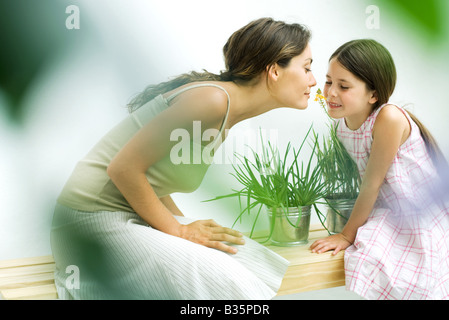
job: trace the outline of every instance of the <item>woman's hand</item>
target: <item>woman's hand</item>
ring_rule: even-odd
[[[344,250],[351,245],[351,242],[341,233],[333,235],[332,235],[326,238],[315,241],[310,247],[311,251],[314,253],[321,253],[334,249],[333,255],[336,255],[339,251]]]
[[[234,244],[243,245],[245,242],[241,233],[235,230],[229,228],[223,227],[212,220],[199,220],[189,224],[181,226],[181,233],[180,237],[187,240],[203,245],[207,247],[217,249],[226,252],[234,254],[238,251],[236,248],[226,244],[223,242],[228,242]]]

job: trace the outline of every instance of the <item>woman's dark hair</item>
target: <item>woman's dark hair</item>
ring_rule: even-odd
[[[302,53],[305,49],[311,37],[311,32],[303,25],[294,23],[290,24],[280,21],[276,21],[271,18],[261,18],[250,23],[233,33],[223,48],[223,52],[226,70],[217,75],[206,71],[200,72],[193,71],[179,76],[172,80],[158,84],[149,86],[142,92],[132,99],[128,106],[130,113],[158,95],[169,91],[191,82],[200,81],[232,81],[241,85],[249,84],[254,79],[258,77],[267,67],[276,63],[283,67],[287,66],[292,58]]]

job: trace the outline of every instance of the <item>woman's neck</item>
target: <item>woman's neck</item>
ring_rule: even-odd
[[[279,108],[269,91],[265,82],[266,81],[260,81],[255,85],[250,85],[244,86],[233,84],[229,87],[229,93],[231,97],[231,105],[228,123],[229,123],[229,128],[244,120],[257,116],[274,109]]]

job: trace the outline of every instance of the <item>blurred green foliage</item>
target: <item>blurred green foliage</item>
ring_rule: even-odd
[[[65,1],[43,0],[36,1],[30,0],[0,0],[0,89],[6,97],[6,103],[3,104],[12,123],[21,124],[24,108],[23,100],[28,90],[39,75],[58,54],[67,43],[68,31],[65,26],[66,15],[65,8],[69,4]]]
[[[410,40],[412,40],[419,35],[414,33],[417,31],[424,36],[428,37],[433,43],[437,43],[442,40],[446,40],[446,32],[445,15],[447,11],[447,0],[377,0],[376,3],[379,7],[381,12],[386,10],[392,15],[397,17],[397,23],[410,32]]]

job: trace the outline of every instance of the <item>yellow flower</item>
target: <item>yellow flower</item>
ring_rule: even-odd
[[[318,88],[316,94],[315,99],[323,109],[326,113],[327,114],[328,114],[326,104],[325,100],[326,102],[327,98],[322,95],[322,92],[320,88]]]
[[[320,88],[318,88],[317,91],[316,95],[315,100],[316,101],[326,100],[326,97],[323,96]]]

